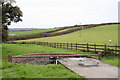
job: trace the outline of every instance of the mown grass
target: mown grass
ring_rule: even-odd
[[[25,54],[40,53],[66,53],[83,54],[92,54],[90,53],[85,53],[77,51],[67,50],[63,49],[59,49],[50,47],[46,47],[38,45],[30,44],[4,44],[6,43],[2,44],[3,46],[3,51],[2,55],[3,63],[2,61],[3,66],[0,67],[0,70],[2,70],[3,76],[3,78],[79,78],[78,80],[84,77],[82,77],[77,74],[72,72],[66,68],[62,65],[61,64],[57,65],[53,64],[45,65],[37,65],[25,64],[11,63],[7,61],[7,56],[10,52],[11,53],[14,55],[12,56]]]
[[[34,39],[22,40],[20,41],[30,41],[45,42],[60,42],[64,43],[62,42],[71,43],[88,43],[95,44],[93,43],[100,44],[114,45],[118,44],[118,25],[109,25],[105,26],[101,26],[93,28],[91,28],[79,31],[64,35],[51,37],[38,38]],[[110,42],[109,44],[109,40],[112,40],[111,44]]]
[[[55,48],[44,46],[32,44],[3,44],[2,47],[3,45],[2,52],[3,53],[2,56],[3,60],[7,60],[7,57],[8,53],[12,53],[14,55],[12,56],[25,54],[40,53],[66,53],[81,54],[90,54],[92,53],[84,52],[69,50],[65,49]]]
[[[102,61],[107,63],[110,64],[117,66],[119,66],[120,67],[119,61],[120,61],[118,57],[119,56],[110,56],[106,57],[102,57]]]
[[[16,34],[16,36],[27,35],[39,33],[50,31],[58,29],[56,28],[51,28],[49,29],[43,29],[37,30],[25,31],[9,31],[9,33],[14,34]]]
[[[77,74],[72,72],[66,68],[62,65],[61,64],[57,65],[53,64],[45,65],[37,65],[25,64],[11,63],[7,61],[7,57],[9,53],[11,53],[14,55],[12,56],[25,54],[40,53],[65,53],[82,54],[90,54],[92,53],[85,52],[75,51],[62,49],[49,47],[39,45],[29,44],[9,44],[3,43],[5,44],[2,44],[3,49],[1,50],[3,50],[2,55],[3,62],[1,63],[4,65],[0,66],[0,71],[2,70],[3,79],[4,78],[63,78],[64,80],[69,78],[78,78],[78,80],[82,79],[81,78],[85,79],[85,78],[80,76]],[[118,66],[118,58],[116,57],[112,58],[114,57],[108,57],[110,58],[103,57],[102,60],[103,61],[111,64],[114,65]]]
[[[14,63],[4,62],[3,67],[0,68],[3,70],[3,78],[84,78],[74,73],[67,69],[62,65],[58,64],[60,65],[51,64],[47,65],[36,65],[26,64],[22,64]]]

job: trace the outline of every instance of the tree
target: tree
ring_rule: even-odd
[[[4,0],[6,1],[2,1],[2,40],[3,42],[7,41],[8,35],[8,26],[11,25],[11,22],[15,22],[16,23],[23,20],[21,19],[22,15],[23,17],[22,12],[18,6],[14,6],[12,0]],[[13,0],[13,1],[14,1],[15,0]]]

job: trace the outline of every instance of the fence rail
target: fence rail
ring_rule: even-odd
[[[74,50],[80,51],[91,52],[98,53],[100,51],[104,51],[106,53],[108,50],[114,52],[116,54],[120,53],[120,46],[116,45],[115,46],[105,45],[107,44],[103,45],[93,44],[87,44],[89,43],[85,44],[71,43],[58,43],[44,42],[10,42],[12,41],[8,42],[8,43],[19,44],[34,44],[46,46],[57,48],[69,49]]]

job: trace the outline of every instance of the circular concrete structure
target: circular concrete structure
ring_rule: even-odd
[[[55,62],[58,57],[56,57],[61,55],[62,57],[64,57],[64,55],[68,55],[69,56],[69,55],[79,55],[79,54],[71,54],[71,53],[34,53],[34,54],[24,54],[24,55],[17,55],[17,56],[14,56],[12,57],[12,61],[13,63],[23,63],[23,64],[36,64],[37,65],[55,64]],[[62,55],[63,55],[63,56]]]

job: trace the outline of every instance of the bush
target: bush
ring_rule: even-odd
[[[108,48],[107,49],[103,51],[103,56],[110,56],[115,55],[113,51],[111,50],[113,49]]]

